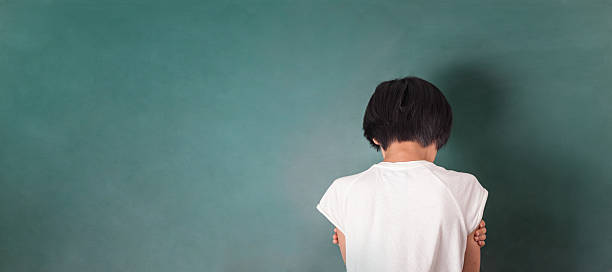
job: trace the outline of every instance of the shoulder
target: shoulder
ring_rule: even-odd
[[[438,165],[432,164],[429,168],[433,174],[437,177],[444,183],[449,186],[454,187],[482,187],[475,175],[470,173],[453,170],[447,169],[443,167]]]
[[[334,179],[331,185],[336,190],[340,192],[348,192],[353,185],[362,181],[376,174],[372,171],[376,170],[371,167],[367,169],[356,173],[354,173],[339,177]]]
[[[488,192],[480,183],[476,176],[470,173],[446,169],[440,166],[434,165],[429,168],[449,190],[455,199],[465,218],[466,228],[471,232],[477,225],[482,217],[486,200],[487,202]]]

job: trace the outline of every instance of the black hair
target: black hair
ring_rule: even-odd
[[[440,90],[430,82],[414,76],[406,77],[382,82],[376,88],[367,105],[363,121],[364,136],[376,150],[380,151],[381,147],[386,150],[393,141],[415,141],[424,147],[435,143],[438,150],[444,146],[450,136],[452,121],[452,113],[450,105]],[[381,146],[374,144],[374,138],[379,142]]]

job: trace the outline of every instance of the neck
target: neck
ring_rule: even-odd
[[[421,146],[419,143],[412,141],[407,141],[397,142],[397,141],[390,144],[386,150],[381,149],[384,160],[382,161],[390,162],[411,161],[420,160],[424,160],[428,161],[433,162],[437,153],[436,147],[433,143],[426,147]]]

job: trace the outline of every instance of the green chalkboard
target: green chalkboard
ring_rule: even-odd
[[[382,159],[362,137],[361,120],[368,100],[378,82],[407,75],[419,76],[436,84],[447,95],[456,116],[448,145],[439,151],[436,163],[446,168],[473,173],[490,193],[485,213],[488,229],[487,245],[482,249],[482,271],[610,271],[612,267],[612,119],[612,6],[609,1],[232,1],[51,0],[27,1],[1,0],[0,13],[0,271],[343,271],[339,250],[331,243],[332,227],[314,207],[333,179],[363,170]]]

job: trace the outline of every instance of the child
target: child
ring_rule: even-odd
[[[480,247],[475,232],[485,233],[487,229],[479,229],[479,223],[484,227],[481,221],[489,192],[482,187],[474,175],[446,169],[434,163],[437,151],[445,145],[450,135],[452,120],[451,107],[439,89],[429,82],[416,77],[406,77],[380,83],[368,103],[363,122],[364,136],[377,151],[381,151],[384,159],[361,172],[335,179],[331,184],[316,207],[336,228],[339,246],[348,272],[375,271],[391,272],[396,271],[480,271]]]

